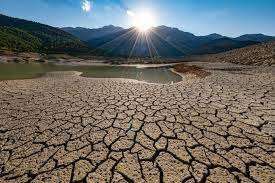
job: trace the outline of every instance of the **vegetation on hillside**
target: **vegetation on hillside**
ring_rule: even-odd
[[[73,53],[86,52],[88,51],[88,47],[81,41],[77,38],[70,34],[57,28],[42,24],[34,22],[10,17],[0,14],[0,49],[7,49],[19,51],[28,51],[47,52],[51,53],[52,52],[65,52],[63,53],[69,52]]]
[[[0,29],[0,48],[2,49],[16,51],[36,51],[42,46],[40,40],[27,32],[21,30],[16,28],[10,27],[1,26]]]

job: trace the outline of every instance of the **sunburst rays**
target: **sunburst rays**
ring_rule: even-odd
[[[126,57],[127,59],[138,58],[143,58],[145,57],[151,59],[154,63],[154,61],[162,56],[159,52],[160,46],[159,44],[164,43],[175,50],[185,56],[186,52],[186,51],[171,41],[168,40],[155,30],[155,28],[151,28],[149,31],[145,32],[139,31],[138,28],[132,28],[120,35],[100,45],[95,49],[99,49],[104,50],[106,54],[114,52],[119,47],[124,44],[126,48],[122,51],[125,54],[120,54]]]

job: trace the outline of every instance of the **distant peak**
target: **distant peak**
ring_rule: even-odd
[[[209,34],[204,36],[200,36],[200,37],[214,39],[219,39],[226,38],[226,37],[216,33],[211,33],[213,34]]]
[[[122,29],[122,27],[111,25],[105,25],[107,26],[103,26],[102,29],[114,29],[114,28],[118,29]]]
[[[267,36],[261,33],[256,33],[254,34],[245,34],[242,36]]]
[[[157,27],[161,28],[170,28],[170,27],[163,25],[161,25]]]
[[[209,34],[208,36],[220,36],[222,35],[215,33],[211,33],[213,34]]]
[[[155,27],[157,28],[164,29],[176,29],[178,28],[174,28],[163,25],[159,26]]]
[[[90,28],[78,27],[61,27],[61,29],[81,29],[86,30],[84,29],[88,29]]]
[[[107,25],[105,26],[101,27],[103,28],[114,28],[116,26],[112,25]]]

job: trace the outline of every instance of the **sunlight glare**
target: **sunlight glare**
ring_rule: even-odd
[[[144,11],[144,12],[135,13],[135,12],[128,10],[127,13],[131,18],[132,19],[132,23],[138,30],[142,32],[146,32],[152,28],[156,24],[155,17],[149,12]]]

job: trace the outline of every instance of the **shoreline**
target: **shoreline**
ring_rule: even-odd
[[[151,68],[166,67],[173,66],[181,63],[182,62],[165,63],[164,63],[158,64],[160,63],[153,64],[149,63],[151,64],[138,63],[132,64],[115,64],[103,62],[98,61],[94,62],[89,62],[85,61],[81,62],[59,62],[51,61],[47,63],[52,63],[56,65],[62,65],[79,66],[115,66],[128,67],[145,68]]]

